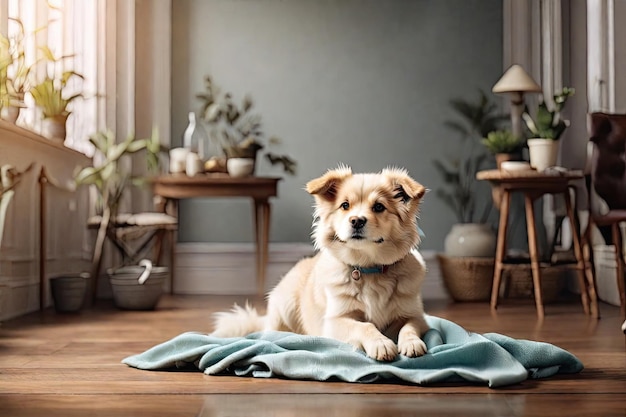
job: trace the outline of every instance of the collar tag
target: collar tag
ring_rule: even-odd
[[[358,269],[360,268],[355,267],[351,273],[352,278],[356,281],[360,280],[361,276],[361,271]]]

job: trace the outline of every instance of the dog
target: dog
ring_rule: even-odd
[[[235,305],[231,311],[216,313],[214,336],[225,337],[236,337],[259,331],[288,331],[306,335],[322,336],[349,343],[377,361],[393,361],[399,353],[408,357],[417,357],[426,353],[427,348],[421,337],[427,330],[420,288],[425,275],[425,263],[417,248],[420,240],[417,219],[420,203],[426,191],[424,187],[409,176],[406,170],[398,168],[387,168],[378,173],[353,174],[350,167],[340,166],[306,183],[306,191],[315,197],[315,209],[312,235],[317,252],[313,257],[301,259],[281,280],[269,294],[266,315],[261,317],[251,306],[242,307]]]

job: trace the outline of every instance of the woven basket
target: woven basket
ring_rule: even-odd
[[[437,254],[444,285],[451,298],[456,301],[486,301],[490,299],[494,269],[494,258],[466,257],[449,257],[442,254]]]
[[[512,298],[534,298],[534,288],[531,269],[527,266],[519,266],[505,270],[503,278],[508,280],[508,286],[505,296]],[[543,304],[555,302],[559,297],[565,286],[566,280],[566,270],[562,267],[554,266],[552,267],[541,267],[541,276],[542,298]]]

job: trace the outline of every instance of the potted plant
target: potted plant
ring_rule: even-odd
[[[24,99],[25,95],[29,88],[29,82],[32,66],[26,63],[25,52],[25,36],[23,24],[17,19],[10,18],[9,22],[18,25],[19,30],[15,33],[7,37],[0,33],[0,110],[2,110],[2,117],[6,120],[15,123],[19,115],[19,109],[25,107]]]
[[[226,159],[237,158],[250,158],[256,161],[258,152],[265,147],[263,143],[264,133],[262,127],[261,116],[253,111],[254,104],[250,96],[245,96],[240,106],[235,103],[231,93],[221,93],[212,81],[211,76],[205,76],[205,92],[196,96],[202,101],[201,118],[207,124],[210,138],[222,151]],[[279,155],[269,152],[264,156],[272,165],[280,164],[285,172],[294,175],[297,163],[287,155]],[[214,159],[214,164],[208,163],[209,167],[223,167],[228,164]],[[268,142],[271,146],[281,142],[277,137],[269,137]]]
[[[33,99],[36,107],[40,110],[43,116],[42,127],[42,135],[54,139],[64,140],[66,135],[66,121],[71,112],[68,106],[75,100],[84,96],[82,94],[71,81],[75,79],[83,79],[83,76],[75,71],[69,70],[59,71],[61,63],[74,55],[67,55],[56,57],[48,47],[42,47],[41,49],[45,57],[46,69],[44,77],[33,85],[30,89],[29,92]]]
[[[459,224],[475,223],[482,224],[486,223],[492,208],[492,204],[483,204],[477,194],[478,184],[475,173],[486,166],[488,157],[485,147],[481,146],[480,140],[493,131],[498,130],[502,123],[508,120],[508,115],[500,114],[495,103],[491,102],[484,92],[480,90],[480,96],[476,102],[458,98],[450,100],[450,106],[456,114],[455,118],[444,122],[447,127],[457,134],[455,138],[460,143],[450,148],[455,150],[455,154],[443,159],[437,159],[433,163],[446,185],[436,191],[438,197],[442,199],[454,212]]]
[[[479,185],[476,179],[476,173],[487,166],[489,156],[485,147],[479,142],[491,132],[498,130],[502,124],[508,120],[508,115],[500,114],[496,105],[481,90],[478,100],[473,101],[457,98],[450,101],[450,105],[455,114],[455,119],[445,121],[445,125],[458,135],[453,138],[459,142],[450,149],[455,149],[455,154],[446,159],[434,161],[434,165],[444,181],[445,185],[437,190],[437,194],[455,213],[457,220],[445,238],[443,255],[439,253],[438,258],[445,288],[453,299],[459,301],[476,301],[488,299],[493,271],[496,238],[491,226],[487,223],[493,207],[490,199],[480,197]]]
[[[488,133],[487,136],[482,139],[481,142],[487,149],[491,153],[495,156],[498,169],[501,169],[501,163],[505,161],[519,159],[524,142],[513,134],[510,130],[496,130]]]
[[[130,135],[123,142],[117,143],[115,136],[111,131],[99,131],[88,139],[94,145],[97,156],[93,159],[101,161],[99,163],[79,170],[75,177],[75,182],[80,185],[94,185],[97,191],[98,197],[96,212],[101,215],[93,256],[92,277],[96,277],[99,272],[104,244],[107,234],[110,230],[112,220],[117,216],[121,200],[128,185],[132,184],[139,185],[144,184],[146,180],[143,176],[131,176],[129,166],[122,161],[141,151],[145,151],[148,170],[154,171],[158,169],[159,163],[159,154],[162,150],[157,130],[154,129],[150,138],[137,139],[134,135]]]
[[[573,88],[564,87],[562,90],[556,92],[553,97],[553,103],[550,109],[547,102],[541,101],[538,107],[534,119],[527,110],[521,115],[528,129],[532,135],[527,141],[531,166],[539,171],[542,171],[551,166],[556,165],[558,155],[559,139],[569,124],[569,121],[562,118],[561,113],[569,97],[573,96],[575,91]]]

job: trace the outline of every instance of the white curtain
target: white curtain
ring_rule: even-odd
[[[0,0],[0,31],[6,34],[16,33],[20,27],[10,19],[18,19],[23,25],[27,36],[26,50],[28,63],[35,63],[41,46],[46,45],[58,56],[72,54],[72,58],[62,61],[65,67],[83,75],[85,79],[72,86],[84,92],[85,98],[71,103],[72,113],[67,122],[67,137],[65,145],[91,156],[94,152],[88,141],[89,136],[98,130],[108,129],[114,131],[119,141],[132,134],[143,138],[151,134],[153,127],[157,128],[164,146],[170,143],[170,84],[171,0]],[[27,109],[23,109],[18,124],[40,133],[41,119],[31,100],[27,98]],[[147,192],[135,192],[127,206],[132,211],[151,209],[152,203]]]
[[[72,114],[68,120],[66,145],[90,155],[94,152],[88,142],[89,135],[100,129],[112,129],[121,140],[131,133],[141,136],[149,135],[154,124],[158,128],[164,144],[169,144],[171,0],[0,0],[0,30],[5,34],[16,33],[20,27],[9,19],[20,19],[27,35],[26,51],[28,63],[35,64],[40,46],[47,45],[56,56],[72,55],[71,59],[63,60],[64,69],[71,69],[85,76],[83,81],[75,80],[75,88],[83,91],[85,98],[71,103]],[[36,132],[40,131],[40,119],[30,99],[27,108],[23,110],[18,123]]]

